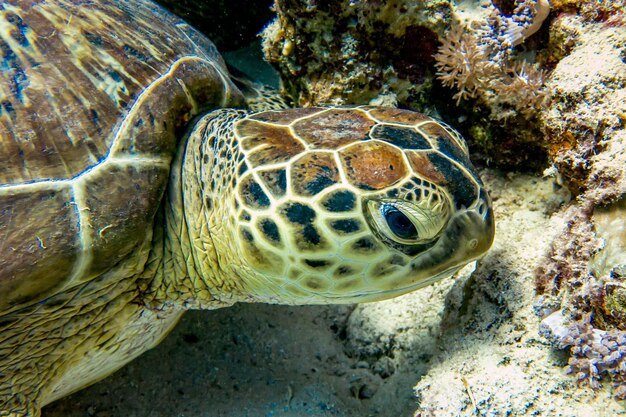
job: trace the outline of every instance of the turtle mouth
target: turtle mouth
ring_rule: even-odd
[[[306,290],[313,296],[320,297],[329,300],[342,300],[342,303],[347,302],[367,302],[380,301],[396,297],[428,286],[453,275],[465,266],[463,265],[450,268],[435,275],[430,276],[426,279],[416,281],[408,285],[386,289],[373,289],[370,291],[361,291],[351,294],[321,294]]]

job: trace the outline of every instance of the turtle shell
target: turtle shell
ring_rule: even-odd
[[[147,1],[137,0],[85,2],[72,0],[58,1],[13,0],[0,4],[2,70],[0,74],[0,246],[0,313],[39,301],[68,288],[95,278],[126,257],[150,236],[155,215],[168,179],[170,162],[183,128],[195,114],[206,109],[243,104],[241,95],[228,79],[225,65],[213,44],[181,20]]]

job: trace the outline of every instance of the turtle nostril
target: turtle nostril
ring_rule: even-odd
[[[482,216],[485,214],[486,210],[486,205],[484,201],[481,201],[478,206],[477,209],[478,209],[478,213]]]

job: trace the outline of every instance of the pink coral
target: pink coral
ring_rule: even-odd
[[[485,22],[475,24],[471,31],[459,25],[452,29],[435,55],[437,74],[443,85],[457,90],[453,97],[458,105],[462,99],[475,98],[479,99],[492,108],[492,116],[497,119],[505,118],[512,115],[511,108],[528,118],[532,117],[544,104],[548,92],[544,87],[546,74],[530,63],[514,58],[512,46],[519,44],[529,36],[536,32],[549,13],[550,7],[548,0],[524,0],[517,6],[512,17],[508,17],[497,11]]]
[[[476,42],[475,38],[465,31],[463,27],[459,26],[450,32],[435,57],[438,77],[446,87],[455,87],[459,90],[454,96],[458,105],[462,99],[471,98],[476,98],[479,90],[484,89],[490,79],[498,70],[496,65],[488,60],[486,53]]]
[[[492,81],[491,86],[495,94],[494,101],[497,104],[508,104],[527,117],[531,117],[537,110],[545,105],[549,92],[545,84],[546,72],[529,63],[522,61],[518,61],[513,64],[511,69]]]
[[[504,111],[507,107],[512,108],[527,117],[532,117],[544,104],[549,91],[544,87],[546,73],[530,63],[512,60],[498,64],[493,60],[489,58],[485,47],[479,44],[475,36],[460,26],[450,32],[435,57],[438,77],[443,85],[458,90],[453,96],[458,105],[462,99],[473,98],[481,99],[492,108],[492,114],[495,119],[501,119],[510,116],[510,112]]]

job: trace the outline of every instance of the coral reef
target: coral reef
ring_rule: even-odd
[[[499,70],[498,65],[489,59],[483,48],[479,46],[475,39],[463,27],[458,27],[449,33],[435,57],[437,61],[435,65],[438,70],[437,75],[444,85],[458,90],[453,97],[458,105],[462,99],[476,98],[479,92],[487,87]]]
[[[626,330],[626,298],[625,294],[626,264],[626,198],[605,207],[598,207],[591,212],[578,206],[573,206],[567,209],[565,230],[552,244],[551,253],[539,270],[537,286],[540,293],[547,297],[560,297],[565,294],[570,301],[563,306],[571,318],[582,322],[589,313],[593,319],[589,323],[600,329],[607,330],[613,329]],[[546,303],[545,297],[541,302]]]
[[[525,61],[515,60],[508,62],[499,62],[488,54],[488,45],[478,43],[481,40],[462,27],[457,27],[448,34],[435,57],[438,77],[445,86],[457,88],[458,92],[453,95],[458,106],[462,99],[475,98],[480,98],[487,107],[491,109],[491,120],[497,120],[515,117],[518,113],[530,119],[538,113],[545,105],[548,94],[545,84],[546,72]],[[501,50],[496,55],[502,56]]]
[[[264,48],[267,59],[276,66],[283,76],[287,90],[296,100],[299,105],[313,105],[323,103],[347,104],[368,102],[382,93],[390,93],[401,96],[400,101],[407,101],[410,96],[419,96],[429,90],[433,72],[433,54],[436,50],[439,37],[443,35],[447,20],[452,12],[450,1],[445,0],[418,2],[403,0],[388,2],[369,1],[359,2],[344,0],[333,2],[324,2],[312,0],[278,0],[275,5],[277,17],[264,31]]]
[[[577,203],[566,209],[566,223],[560,236],[556,239],[538,272],[537,288],[542,297],[537,307],[545,313],[562,314],[571,323],[557,346],[567,346],[572,356],[569,370],[582,382],[597,388],[606,375],[612,381],[616,398],[626,398],[626,379],[622,362],[626,313],[625,267],[626,261],[625,225],[626,221],[626,83],[626,28],[623,23],[623,9],[614,9],[617,2],[586,1],[575,5],[559,3],[563,11],[552,24],[551,33],[561,46],[548,48],[562,56],[547,80],[552,92],[550,104],[541,117],[549,154],[557,171],[566,179],[568,186],[577,197]],[[601,338],[589,336],[600,334]]]
[[[614,397],[626,400],[626,363],[623,355],[626,350],[626,290],[624,281],[626,277],[626,202],[626,132],[625,128],[626,114],[626,30],[618,13],[607,16],[614,3],[590,1],[577,4],[558,4],[557,7],[579,11],[580,15],[563,13],[551,24],[552,45],[548,49],[560,57],[547,82],[552,92],[551,103],[541,117],[549,154],[558,172],[565,178],[570,189],[578,195],[577,203],[564,210],[566,223],[537,272],[537,288],[542,297],[537,306],[542,316],[553,312],[544,322],[555,316],[567,318],[568,326],[561,325],[562,335],[554,342],[557,348],[567,348],[571,356],[567,370],[580,382],[598,390],[606,377],[612,382]]]
[[[465,116],[466,122],[461,124],[460,128],[467,131],[470,141],[476,144],[479,150],[485,154],[484,159],[504,165],[537,169],[546,161],[538,156],[544,153],[541,131],[537,122],[538,117],[547,104],[550,91],[545,85],[547,73],[537,60],[537,45],[523,52],[513,47],[523,44],[527,38],[537,32],[549,14],[550,6],[546,0],[536,1],[520,1],[508,12],[503,4],[496,5],[486,18],[472,21],[469,26],[459,23],[453,23],[451,31],[441,41],[441,46],[436,56],[437,75],[443,85],[457,90],[453,97]],[[531,154],[536,157],[532,158],[523,157]]]
[[[295,0],[276,0],[277,18],[264,30],[264,48],[266,57],[282,74],[287,92],[300,105],[365,103],[390,103],[454,120],[475,151],[474,159],[524,169],[541,169],[546,160],[541,138],[541,130],[535,120],[543,107],[548,90],[544,88],[545,72],[536,59],[539,47],[545,45],[545,35],[536,34],[549,10],[547,1],[521,0],[505,13],[489,2],[471,2],[448,0],[416,2],[406,0],[350,2],[346,0],[334,2]]]
[[[626,53],[623,48],[626,41],[626,25],[615,26],[604,23],[585,23],[582,16],[575,15],[564,15],[553,22],[551,30],[562,45],[566,45],[567,51],[550,74],[547,84],[551,91],[551,100],[540,116],[549,155],[561,174],[566,179],[571,190],[577,194],[588,191],[595,194],[587,196],[597,204],[610,202],[624,192],[624,167],[626,163],[625,143],[626,101]]]
[[[579,15],[585,20],[589,22],[617,22],[623,20],[626,7],[626,1],[622,0],[613,1],[599,0],[588,0],[584,1],[568,0],[553,0],[552,5],[553,9],[558,12],[575,13]]]
[[[571,355],[567,372],[574,374],[578,381],[597,389],[601,387],[600,381],[607,375],[612,382],[615,397],[626,400],[626,198],[604,207],[597,207],[588,199],[585,204],[573,205],[566,210],[564,231],[553,241],[550,252],[538,270],[538,289],[542,296],[536,306],[540,316],[545,316],[543,323],[556,337],[550,337],[558,348],[568,348]]]

